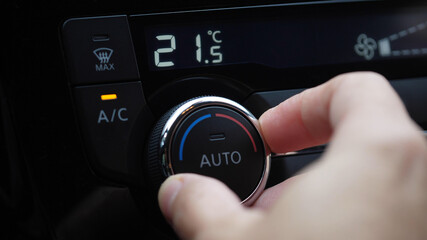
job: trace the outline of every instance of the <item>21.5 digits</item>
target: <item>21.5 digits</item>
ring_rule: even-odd
[[[167,68],[174,67],[179,61],[179,57],[183,61],[182,57],[185,57],[185,65],[204,64],[206,65],[211,64],[220,64],[223,60],[223,55],[221,51],[221,46],[222,42],[220,30],[209,30],[204,34],[196,34],[192,40],[192,42],[188,42],[188,39],[181,39],[172,34],[163,34],[155,36],[157,42],[156,46],[161,46],[154,50],[154,66],[157,68]],[[181,57],[175,56],[179,54]]]

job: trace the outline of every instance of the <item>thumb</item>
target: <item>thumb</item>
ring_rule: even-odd
[[[210,239],[240,239],[235,234],[239,233],[238,229],[242,229],[246,225],[254,221],[259,215],[256,210],[249,210],[240,204],[240,199],[224,184],[218,180],[200,175],[192,174],[178,174],[170,177],[162,184],[158,196],[160,208],[164,216],[172,225],[178,235],[183,239],[193,239],[208,235]]]

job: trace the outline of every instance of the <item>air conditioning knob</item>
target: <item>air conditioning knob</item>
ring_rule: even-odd
[[[270,153],[265,145],[259,130],[257,121],[253,115],[241,105],[231,100],[220,97],[207,96],[195,98],[181,104],[168,111],[157,123],[151,135],[147,153],[149,176],[157,189],[167,176],[179,173],[195,173],[217,178],[223,182],[239,196],[243,204],[249,205],[253,203],[265,187],[270,167]]]

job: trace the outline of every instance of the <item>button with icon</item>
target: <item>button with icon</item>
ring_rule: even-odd
[[[118,16],[87,18],[80,18],[70,19],[65,22],[63,26],[63,37],[65,54],[69,63],[68,70],[71,77],[71,83],[74,85],[80,85],[98,83],[120,82],[139,79],[138,69],[126,15],[120,15]]]
[[[141,161],[137,153],[141,150],[139,144],[145,141],[145,135],[148,130],[143,128],[151,126],[153,119],[146,103],[140,82],[129,82],[125,83],[101,84],[89,86],[82,86],[74,87],[75,104],[78,115],[79,124],[84,145],[88,159],[94,172],[98,175],[115,181],[127,183],[132,177],[129,171],[132,167],[129,163]]]

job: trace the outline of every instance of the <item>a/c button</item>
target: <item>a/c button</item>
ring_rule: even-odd
[[[140,81],[131,83],[109,84],[93,86],[75,87],[74,92],[75,99],[81,131],[85,145],[87,155],[95,173],[114,180],[125,181],[129,178],[129,163],[138,159],[130,153],[131,135],[134,131],[135,126],[143,125],[145,121],[150,122],[152,117],[146,106]]]

